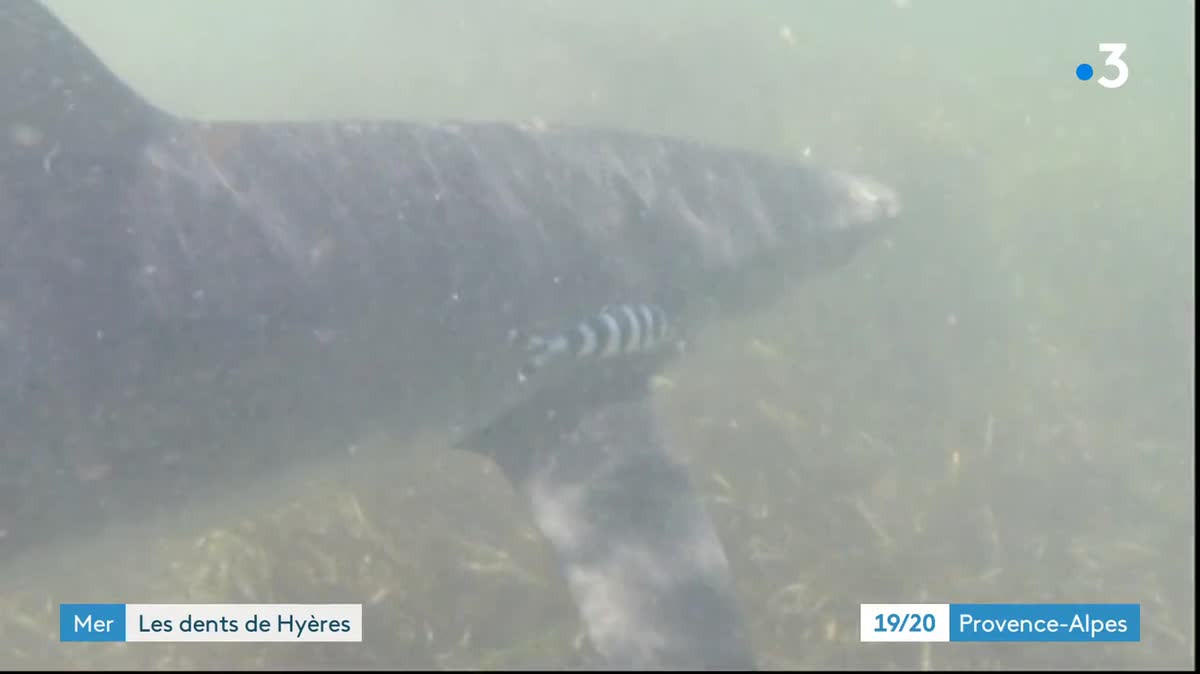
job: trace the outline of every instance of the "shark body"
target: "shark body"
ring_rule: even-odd
[[[166,445],[197,459],[191,473],[216,482],[234,471],[221,453],[243,449],[228,439],[256,424],[358,424],[384,419],[400,428],[444,430],[459,447],[492,457],[525,500],[535,521],[556,552],[593,646],[607,667],[746,669],[755,665],[721,543],[690,482],[684,461],[656,420],[645,382],[672,352],[562,363],[519,382],[524,357],[506,339],[515,330],[571,323],[604,306],[649,302],[685,330],[808,275],[843,263],[900,212],[896,192],[872,178],[686,140],[606,129],[476,122],[436,124],[345,120],[322,122],[209,122],[173,116],[143,99],[106,68],[53,14],[33,0],[7,0],[0,8],[0,513],[9,512],[7,548],[48,529],[62,536],[67,526],[41,526],[34,495],[63,487],[65,458],[85,450],[137,477]],[[131,497],[152,508],[162,492],[134,486]],[[301,457],[263,456],[262,467]],[[91,509],[82,503],[72,521],[86,522]]]

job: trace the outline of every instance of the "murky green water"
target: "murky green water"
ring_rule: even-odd
[[[694,455],[694,469],[727,545],[763,668],[1190,668],[1194,666],[1194,8],[1190,2],[779,1],[437,2],[260,0],[255,3],[55,0],[51,4],[122,76],[173,113],[226,118],[399,117],[530,118],[630,127],[797,155],[881,175],[905,194],[905,225],[843,269],[797,290],[768,311],[712,328],[697,352],[673,367],[659,402]],[[10,574],[24,580],[0,593],[0,667],[544,667],[568,663],[580,630],[553,561],[504,481],[480,460],[424,445],[399,449],[386,436],[361,439],[351,466],[315,466],[187,518],[107,537],[55,555],[95,560],[86,573],[38,558]],[[367,628],[365,643],[350,645],[146,645],[66,648],[56,640],[58,601],[146,602],[363,602]],[[859,602],[1140,602],[1143,642],[1130,645],[863,645],[857,639]],[[1116,91],[1076,80],[1074,66],[1085,60],[1105,74],[1097,42],[1128,42],[1129,81]]]

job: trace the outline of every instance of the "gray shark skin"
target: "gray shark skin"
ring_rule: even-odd
[[[602,668],[750,669],[754,661],[721,543],[688,478],[685,462],[656,421],[645,382],[669,355],[565,366],[518,383],[519,356],[505,342],[510,329],[569,323],[609,303],[656,301],[688,332],[712,315],[768,300],[788,283],[844,263],[900,212],[897,193],[873,179],[695,142],[612,130],[499,123],[418,124],[370,121],[294,123],[206,122],[178,118],[151,105],[122,83],[51,13],[32,0],[0,2],[0,516],[7,531],[0,556],[44,539],[67,536],[124,515],[84,496],[65,506],[62,496],[74,479],[67,467],[81,456],[110,465],[129,510],[153,510],[181,491],[237,479],[308,457],[235,440],[260,424],[356,428],[386,420],[389,428],[443,431],[459,446],[492,457],[524,498],[559,560]],[[183,469],[166,478],[157,459],[168,449],[181,452]],[[62,515],[48,512],[51,493]]]

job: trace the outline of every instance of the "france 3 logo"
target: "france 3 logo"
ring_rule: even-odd
[[[1115,77],[1110,77],[1106,73],[1095,81],[1106,88],[1115,89],[1124,85],[1129,77],[1129,69],[1123,57],[1127,47],[1127,43],[1099,43],[1099,52],[1107,54],[1103,66],[1114,69]],[[1078,79],[1085,82],[1091,80],[1095,73],[1093,66],[1086,62],[1078,65],[1075,72]]]

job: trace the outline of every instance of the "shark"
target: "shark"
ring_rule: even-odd
[[[190,481],[214,483],[306,458],[302,451],[264,450],[260,457],[233,439],[262,423],[306,428],[383,423],[397,429],[443,432],[453,447],[489,457],[509,481],[557,559],[600,668],[754,669],[754,653],[724,547],[689,474],[687,450],[670,437],[652,402],[651,377],[687,352],[669,334],[693,334],[714,318],[766,303],[803,278],[843,266],[901,215],[899,192],[876,178],[783,157],[632,130],[511,121],[214,121],[176,116],[133,90],[51,11],[35,0],[6,0],[0,4],[0,508],[7,547],[100,524],[103,510],[81,496],[69,516],[50,525],[44,494],[70,493],[68,463],[82,452],[116,468],[107,479],[125,479],[124,497],[147,509],[166,503],[155,458],[167,448],[179,451]],[[567,357],[599,350],[608,358],[548,357],[531,376],[520,376],[531,355],[508,336],[543,333]]]

